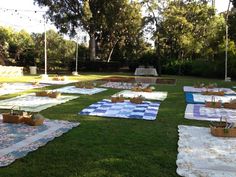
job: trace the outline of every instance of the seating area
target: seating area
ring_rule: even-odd
[[[161,85],[156,83],[148,84],[144,82],[136,82],[128,77],[120,76],[115,79],[91,80],[87,81],[91,76],[85,76],[67,77],[67,84],[59,85],[57,83],[48,85],[37,84],[31,87],[32,83],[21,82],[9,83],[18,89],[17,96],[10,93],[1,97],[0,108],[2,113],[0,127],[1,131],[0,160],[0,167],[14,167],[14,165],[21,165],[21,158],[28,163],[37,159],[33,156],[27,157],[29,152],[41,156],[42,151],[36,150],[44,145],[44,156],[50,161],[56,157],[50,153],[55,151],[49,148],[55,148],[64,154],[72,154],[73,158],[62,155],[57,160],[59,164],[68,167],[71,161],[82,164],[85,159],[83,156],[88,150],[107,158],[107,154],[100,149],[107,145],[106,151],[110,150],[119,143],[127,142],[121,146],[134,158],[133,150],[138,147],[137,151],[141,153],[143,148],[149,153],[154,148],[159,150],[152,153],[158,153],[163,151],[160,146],[167,150],[171,155],[160,156],[177,165],[177,170],[174,166],[170,168],[179,175],[184,176],[213,176],[226,174],[230,177],[236,174],[236,168],[229,163],[224,163],[234,158],[229,154],[234,154],[235,138],[225,139],[213,136],[208,121],[220,123],[227,117],[227,122],[236,122],[236,110],[222,107],[215,108],[206,106],[206,102],[215,101],[221,101],[222,105],[235,99],[235,90],[225,87],[217,87],[209,89],[204,87],[186,86],[186,79],[178,78],[176,85],[166,84]],[[38,114],[45,116],[43,123],[36,126],[27,123],[27,119]],[[49,164],[42,157],[36,157],[45,164]],[[182,96],[184,89],[186,99],[186,107]],[[40,82],[40,78],[33,77],[34,83]],[[178,145],[178,155],[172,148]],[[218,96],[216,92],[225,92],[223,96]],[[196,121],[200,121],[203,126],[196,126]],[[223,163],[225,170],[218,170]],[[189,85],[194,85],[192,80],[188,80]],[[98,159],[97,154],[94,158],[88,155],[93,160]],[[208,92],[217,95],[204,95]],[[143,146],[143,143],[153,145],[151,146]],[[125,82],[117,82],[124,78]],[[178,137],[175,131],[178,127]],[[25,90],[28,86],[32,90]],[[224,152],[224,159],[220,157]],[[6,119],[5,115],[12,116]],[[188,126],[182,123],[187,121]],[[148,158],[144,163],[149,163]],[[228,148],[224,147],[226,142]],[[123,149],[119,153],[123,154]],[[110,153],[114,156],[114,151]],[[177,158],[176,162],[172,160]],[[136,168],[139,165],[135,163]],[[166,78],[158,78],[163,80]],[[23,93],[26,91],[31,93]],[[90,161],[90,165],[94,162]]]
[[[0,77],[14,77],[23,76],[23,67],[11,66],[4,66],[0,65]]]

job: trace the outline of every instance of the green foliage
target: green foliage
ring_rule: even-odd
[[[91,41],[95,40],[97,48],[96,49],[98,53],[98,57],[108,61],[111,61],[113,50],[122,50],[124,46],[129,45],[129,47],[133,47],[130,43],[135,43],[134,49],[140,39],[138,36],[142,29],[141,6],[137,1],[121,0],[89,0],[75,1],[71,0],[67,1],[59,0],[34,0],[41,6],[46,6],[49,8],[47,14],[50,18],[60,30],[61,32],[65,33],[69,33],[73,36],[75,35],[78,28],[81,28],[87,32],[90,36],[90,53],[95,52],[94,46]],[[93,56],[92,54],[89,56]]]

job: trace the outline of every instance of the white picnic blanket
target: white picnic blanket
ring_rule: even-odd
[[[132,88],[137,86],[137,83],[120,82],[119,82],[108,82],[102,85],[101,86],[101,87],[105,87],[117,89],[132,89]],[[143,82],[141,88],[146,88],[151,84],[144,83]]]
[[[32,112],[38,112],[48,108],[54,106],[58,104],[64,103],[70,100],[78,98],[78,96],[66,96],[62,95],[61,97],[57,98],[43,97],[37,96],[36,97],[34,93],[33,94],[29,94],[16,97],[8,99],[2,100],[0,100],[0,109],[11,109],[11,108],[15,109],[19,109]]]
[[[53,90],[56,91],[63,93],[79,94],[85,94],[90,95],[105,91],[106,90],[108,89],[102,88],[96,88],[90,89],[82,88],[78,88],[74,86],[69,86],[61,88]]]
[[[236,110],[234,109],[215,108],[209,108],[204,106],[206,105],[200,104],[188,104],[185,111],[185,118],[188,119],[200,120],[215,121],[220,121],[221,117],[222,117],[224,121],[226,117],[228,122],[236,122]]]
[[[129,98],[141,96],[148,100],[158,100],[162,101],[166,99],[167,97],[168,92],[161,92],[157,91],[149,92],[137,92],[129,90],[126,90],[122,91],[113,95],[112,97],[114,97],[122,95],[124,96],[122,97]]]
[[[224,94],[235,94],[235,93],[232,89],[226,88],[215,88],[209,89],[204,87],[202,88],[197,88],[190,86],[184,86],[183,88],[184,92],[196,92],[196,93],[208,91],[215,92],[222,91],[226,93]]]
[[[17,159],[21,158],[27,155],[28,153],[38,149],[40,147],[46,145],[47,142],[51,141],[55,138],[58,137],[72,129],[74,127],[79,126],[80,122],[71,122],[59,120],[53,120],[45,119],[43,125],[39,126],[31,126],[24,124],[3,123],[0,114],[0,130],[1,128],[0,135],[0,167],[4,167],[9,165]]]
[[[24,91],[32,89],[45,87],[49,85],[44,84],[34,85],[31,83],[4,83],[4,86],[2,87],[0,87],[0,95],[11,94]]]
[[[205,95],[197,94],[193,94],[193,98],[194,102],[200,103],[198,102],[204,103],[206,101],[212,101],[213,99],[213,97],[216,102],[221,101],[222,103],[226,103],[231,101],[232,99],[236,99],[236,95],[234,96],[230,95],[229,97],[229,95],[221,96],[217,96]]]
[[[225,138],[215,137],[210,134],[210,129],[201,127],[189,126],[179,125],[178,127],[179,135],[178,148],[177,163],[176,161],[177,167],[177,172],[180,176],[189,177],[236,177],[236,164],[235,166],[236,158],[236,138]]]

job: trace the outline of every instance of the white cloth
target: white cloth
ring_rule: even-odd
[[[193,94],[193,98],[194,102],[200,102],[205,103],[203,102],[209,101],[207,102],[213,101],[213,97],[214,99],[214,101],[219,102],[217,101],[222,101],[222,103],[227,103],[231,101],[232,99],[236,99],[236,95],[234,96],[228,96],[230,95],[222,96],[217,96],[205,95],[197,94]]]
[[[236,138],[225,138],[215,137],[210,134],[210,128],[206,128],[200,127],[179,125],[178,127],[179,135],[178,148],[177,163],[176,161],[177,167],[177,172],[180,176],[189,177],[235,177],[236,175],[236,164],[235,166],[236,158]]]
[[[4,86],[2,87],[0,87],[0,95],[11,94],[24,91],[32,89],[45,87],[49,85],[44,84],[34,85],[31,83],[4,83]]]
[[[161,92],[157,91],[149,92],[137,92],[129,90],[126,90],[122,91],[113,95],[112,97],[114,97],[122,95],[124,96],[122,97],[129,98],[141,96],[148,100],[158,100],[162,101],[166,99],[167,97],[168,92]]]
[[[63,93],[79,94],[85,94],[90,95],[105,91],[106,90],[108,89],[102,88],[96,88],[90,89],[82,88],[78,88],[74,86],[69,86],[61,88],[53,90],[56,91]]]
[[[24,95],[8,99],[2,100],[0,100],[0,109],[18,109],[20,108],[22,110],[34,112],[38,112],[48,108],[54,106],[58,104],[64,103],[70,100],[78,98],[78,96],[66,96],[62,95],[61,97],[57,98],[43,97],[39,96],[35,96],[35,94],[26,94],[28,95]]]
[[[133,83],[121,82],[108,82],[102,85],[101,86],[101,87],[105,87],[117,89],[131,89],[135,87],[137,87],[137,83]],[[151,84],[144,83],[143,82],[141,88],[146,88]]]
[[[222,117],[224,121],[224,118],[227,118],[227,121],[230,122],[236,122],[236,110],[234,109],[215,108],[213,108],[205,107],[204,105],[188,104],[185,111],[185,118],[188,119],[198,120],[215,121],[220,121],[221,116]],[[194,114],[194,108],[195,110],[197,106],[197,110],[196,109]],[[197,111],[197,113],[195,112]]]
[[[215,88],[209,89],[204,87],[202,88],[197,88],[190,86],[184,86],[183,88],[184,92],[194,92],[198,93],[208,91],[213,92],[224,91],[226,95],[227,94],[235,94],[235,91],[231,90],[233,89],[225,88]]]
[[[136,68],[134,76],[135,75],[149,75],[158,76],[157,72],[155,68]]]

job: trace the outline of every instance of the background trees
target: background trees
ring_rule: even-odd
[[[140,32],[142,23],[141,6],[137,1],[123,0],[86,0],[78,1],[70,0],[66,1],[60,0],[35,0],[35,2],[41,6],[47,6],[49,9],[47,13],[48,17],[53,21],[60,30],[60,31],[65,33],[69,32],[73,37],[77,32],[78,28],[82,28],[84,30],[89,34],[90,38],[90,59],[94,60],[97,56],[107,61],[110,61],[115,47],[122,47],[126,45],[129,41],[133,41]],[[98,50],[98,55],[95,54]]]
[[[79,46],[79,58],[83,59],[97,60],[94,66],[100,62],[102,66],[108,66],[104,62],[115,61],[124,64],[132,64],[134,69],[139,65],[153,65],[158,68],[159,75],[162,71],[166,74],[186,74],[197,75],[200,73],[207,76],[210,74],[219,76],[223,76],[223,70],[225,43],[225,13],[217,14],[214,7],[214,1],[210,0],[158,0],[82,0],[78,1],[70,0],[34,0],[38,5],[48,7],[47,15],[50,20],[52,20],[61,32],[73,36],[82,31],[86,32],[90,35],[89,49],[85,46]],[[0,30],[0,62],[26,66],[36,64],[43,67],[44,61],[44,41],[43,34],[29,34],[22,30],[18,32],[11,29],[2,27]],[[54,70],[71,67],[74,62],[75,56],[75,43],[69,40],[65,40],[62,35],[50,30],[48,32],[48,55],[49,69]],[[236,27],[235,12],[231,11],[229,15],[229,36],[230,40],[229,51],[229,69],[232,74],[234,71],[236,52],[236,38],[235,33]],[[209,73],[204,73],[207,64]],[[88,66],[91,62],[86,61]],[[116,62],[115,66],[120,66]]]

